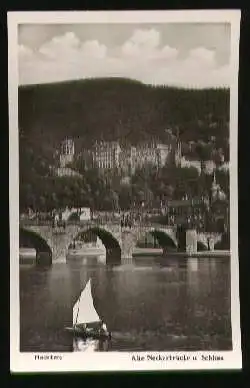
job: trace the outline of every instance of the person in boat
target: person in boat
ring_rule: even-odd
[[[103,334],[107,334],[108,332],[106,324],[102,321],[101,320],[101,324],[100,333]]]
[[[111,340],[111,334],[108,330],[106,325],[102,320],[101,322],[99,332],[99,337],[100,335],[99,342],[99,350],[102,351],[107,351],[109,347],[109,343]]]
[[[101,321],[98,326],[98,335],[101,337],[104,333],[105,335],[105,326],[106,326],[104,322],[102,321]]]
[[[102,328],[105,332],[106,336],[107,336],[109,341],[111,341],[111,332],[109,331],[108,330],[106,325],[103,321]]]
[[[86,341],[86,339],[90,336],[89,329],[86,323],[82,323],[84,324],[81,324],[78,328],[75,333],[75,336],[80,338],[85,341]]]

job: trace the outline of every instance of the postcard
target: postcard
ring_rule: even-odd
[[[238,369],[242,367],[239,293],[237,159],[240,12],[236,10],[206,11],[186,11],[8,12],[10,183],[10,365],[11,372],[148,371]]]

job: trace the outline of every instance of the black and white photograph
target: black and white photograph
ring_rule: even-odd
[[[134,11],[106,12],[12,12],[8,13],[10,149],[11,345],[11,371],[48,371],[214,369],[241,368],[241,352],[238,257],[237,130],[239,37],[240,15],[239,11]]]

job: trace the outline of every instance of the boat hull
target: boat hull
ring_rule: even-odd
[[[73,341],[73,351],[76,352],[105,352],[109,351],[110,347],[110,340],[106,337],[105,339],[101,340],[97,340],[90,338],[85,339],[85,340],[79,337],[75,337]]]
[[[65,330],[70,332],[72,333],[74,337],[78,337],[84,340],[90,339],[97,340],[102,340],[110,339],[111,336],[110,333],[101,333],[97,330],[92,329],[85,331],[87,330],[83,330],[76,327],[77,328],[66,327]]]
[[[99,350],[99,341],[88,338],[84,339],[79,337],[74,337],[73,342],[73,351],[76,352],[94,352]]]
[[[84,289],[75,303],[73,307],[73,325],[69,327],[65,327],[65,330],[70,331],[73,336],[73,340],[74,344],[72,347],[78,351],[88,351],[104,350],[104,343],[108,343],[110,338],[110,334],[108,333],[107,328],[103,321],[100,318],[95,308],[92,295],[91,288],[91,280],[90,278]]]
[[[107,352],[109,349],[110,343],[108,339],[104,340],[104,341],[89,339],[83,340],[85,339],[79,338],[74,338],[73,343],[73,352],[98,352],[102,351]]]
[[[73,337],[73,351],[87,352],[102,351],[108,351],[110,342],[111,340],[111,334],[109,333],[101,333],[97,331],[93,330],[87,331],[80,330],[77,328],[66,327],[65,330],[71,332]]]

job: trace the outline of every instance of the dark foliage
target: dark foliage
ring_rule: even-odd
[[[171,128],[175,135],[178,128],[182,141],[201,139],[208,142],[211,136],[215,136],[217,143],[223,145],[228,138],[229,106],[229,90],[223,89],[193,90],[173,88],[161,86],[151,86],[132,80],[112,78],[114,79],[94,79],[54,84],[27,86],[19,88],[19,124],[25,134],[46,145],[57,145],[66,136],[79,138],[78,147],[89,145],[97,139],[112,140],[116,139],[133,144],[156,137],[162,142],[166,142],[166,128]]]
[[[135,81],[124,79],[92,79],[88,80],[56,84],[27,86],[19,88],[20,166],[20,207],[22,211],[28,207],[44,211],[66,206],[87,206],[101,210],[115,210],[120,207],[125,209],[134,204],[145,202],[151,206],[159,206],[160,201],[172,198],[181,198],[187,194],[192,197],[208,193],[211,182],[211,177],[198,176],[197,170],[193,168],[176,168],[170,165],[158,170],[148,166],[136,171],[129,184],[125,184],[117,172],[102,177],[97,170],[86,171],[80,159],[70,166],[79,171],[83,177],[72,177],[57,178],[52,176],[50,167],[55,167],[57,163],[56,153],[62,140],[67,136],[76,140],[76,153],[89,146],[98,139],[108,140],[118,140],[124,144],[133,144],[154,139],[165,143],[169,143],[171,135],[165,129],[171,129],[172,134],[179,137],[186,148],[186,154],[203,162],[211,157],[213,153],[219,164],[220,154],[213,151],[221,149],[225,156],[228,147],[229,91],[220,89],[200,90],[190,90],[146,85]],[[224,191],[228,194],[228,173],[219,173],[218,178]],[[195,143],[191,149],[188,144],[189,140]]]

